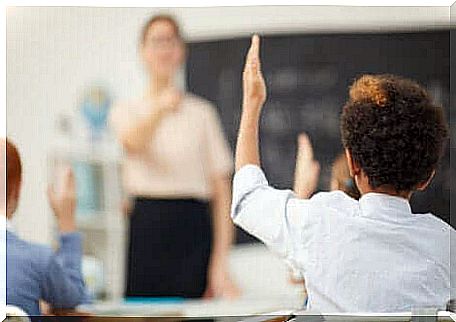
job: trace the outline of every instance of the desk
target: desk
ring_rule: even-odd
[[[323,313],[317,316],[307,311],[300,311],[302,304],[295,296],[289,297],[285,296],[264,298],[260,299],[245,296],[233,301],[225,300],[188,300],[178,303],[164,303],[150,304],[115,302],[105,302],[82,306],[77,309],[91,314],[90,322],[95,321],[126,321],[124,317],[137,317],[130,322],[143,321],[181,321],[186,319],[213,320],[228,322],[240,321],[251,322],[284,322],[292,313],[297,316],[294,322],[309,321],[332,321],[339,322],[343,321],[372,322],[393,322],[411,321],[412,316],[411,312],[387,313],[372,313],[368,314],[350,313],[339,314]],[[445,312],[439,312],[438,321],[456,321],[456,314]],[[105,318],[96,319],[101,316]]]
[[[94,315],[111,316],[157,316],[166,317],[173,316],[206,318],[219,317],[248,316],[281,310],[285,310],[291,312],[302,307],[302,303],[295,297],[290,298],[284,297],[273,297],[265,299],[258,299],[242,297],[240,299],[234,300],[188,300],[178,303],[162,303],[152,304],[130,303],[126,304],[122,301],[98,303],[78,307],[78,310],[90,313]]]
[[[350,313],[337,314],[331,313],[324,313],[319,316],[307,311],[291,310],[283,310],[260,314],[248,314],[228,316],[229,315],[209,315],[205,311],[204,314],[191,316],[184,314],[184,309],[179,313],[171,310],[171,307],[177,308],[177,305],[166,305],[169,310],[161,310],[157,305],[148,305],[149,308],[139,312],[127,314],[125,310],[122,316],[112,313],[101,313],[102,308],[98,306],[98,313],[92,312],[91,315],[82,315],[75,311],[69,313],[61,312],[62,315],[79,316],[79,319],[73,319],[74,322],[123,322],[127,321],[136,322],[175,322],[188,320],[197,321],[207,320],[211,321],[234,322],[234,321],[253,322],[344,322],[348,321],[353,322],[395,322],[428,321],[449,322],[456,321],[456,314],[442,311],[438,312],[438,317],[412,317],[411,312],[386,313],[372,313],[368,314]],[[49,316],[39,319],[43,322],[49,322],[60,321],[58,316]],[[208,303],[201,307],[214,309],[218,306],[219,308],[225,305],[221,303]],[[116,308],[119,312],[126,307],[121,306]],[[149,316],[143,315],[146,311],[152,312]],[[109,307],[106,302],[103,306],[105,310]],[[290,320],[290,316],[292,312],[295,317]],[[194,302],[189,307],[199,305]],[[181,305],[181,309],[188,305]],[[159,305],[163,309],[164,305]]]

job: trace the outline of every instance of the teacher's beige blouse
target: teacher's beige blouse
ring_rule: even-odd
[[[125,153],[123,164],[123,172],[124,188],[128,194],[135,196],[163,198],[190,198],[209,199],[211,195],[211,177],[230,175],[233,167],[232,154],[225,139],[220,121],[215,108],[210,102],[192,94],[185,94],[178,111],[165,116],[151,138],[146,150],[140,153]],[[146,99],[137,100],[114,105],[110,115],[110,124],[116,135],[125,127],[129,127],[136,121],[150,111],[152,103]]]

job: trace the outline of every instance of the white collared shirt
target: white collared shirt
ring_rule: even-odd
[[[233,192],[232,217],[235,223],[259,239],[301,271],[305,278],[309,297],[308,308],[320,312],[399,312],[421,307],[443,307],[450,297],[450,238],[455,246],[456,235],[454,229],[444,222],[431,214],[413,214],[408,201],[404,198],[369,192],[358,201],[339,191],[319,193],[307,200],[299,199],[289,190],[278,190],[270,187],[262,170],[255,165],[247,165],[240,169],[234,177]],[[451,268],[453,282],[456,268]]]

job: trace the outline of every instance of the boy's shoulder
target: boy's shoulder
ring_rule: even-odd
[[[300,199],[296,198],[291,201],[291,208],[296,210],[301,213],[303,210],[312,215],[311,218],[318,221],[320,217],[328,219],[334,215],[338,217],[341,213],[345,216],[353,216],[357,214],[358,205],[358,201],[352,198],[341,190],[335,190],[337,191],[323,192],[319,192],[315,194],[309,199]]]
[[[437,216],[431,213],[422,213],[420,214],[415,214],[413,215],[417,216],[423,225],[426,225],[434,229],[438,229],[440,231],[445,232],[449,232],[455,235],[456,231],[450,224],[449,224]]]
[[[318,204],[322,206],[326,206],[332,208],[342,208],[346,209],[352,207],[358,207],[358,201],[352,198],[344,192],[340,190],[333,190],[335,191],[323,192],[319,192],[313,195],[310,199],[312,202]]]
[[[54,252],[52,248],[46,245],[38,243],[28,241],[21,238],[16,235],[12,235],[11,237],[7,239],[7,253],[10,260],[25,262],[27,262],[32,265],[39,270],[46,269],[49,263]]]

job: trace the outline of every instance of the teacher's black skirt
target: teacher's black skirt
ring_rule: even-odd
[[[194,298],[201,297],[205,290],[208,265],[211,249],[212,234],[211,219],[208,203],[199,201],[195,199],[160,199],[136,198],[134,202],[134,208],[130,216],[130,226],[127,271],[126,296],[155,297],[177,297]]]

